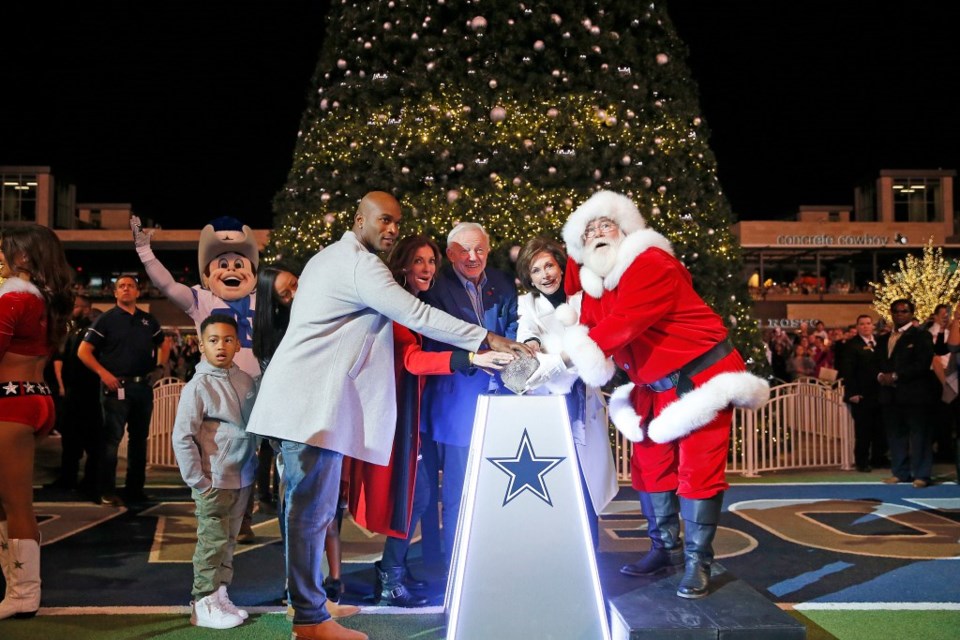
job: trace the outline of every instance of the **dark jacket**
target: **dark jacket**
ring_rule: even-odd
[[[846,341],[842,347],[839,372],[844,382],[844,400],[849,402],[850,397],[863,396],[859,403],[863,406],[872,406],[879,404],[880,386],[877,377],[881,370],[881,366],[885,358],[886,340],[881,337],[874,336],[875,346],[869,348],[867,344],[859,335]]]
[[[932,403],[938,398],[937,391],[940,384],[931,368],[934,355],[934,347],[932,337],[929,332],[917,327],[909,327],[901,336],[895,344],[892,354],[887,355],[887,343],[883,342],[881,369],[883,373],[897,373],[897,383],[891,387],[880,386],[880,404],[917,405]]]

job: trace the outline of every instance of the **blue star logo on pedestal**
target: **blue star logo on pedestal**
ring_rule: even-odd
[[[546,474],[563,461],[566,457],[538,457],[534,451],[528,432],[524,430],[516,455],[512,457],[490,457],[486,459],[496,466],[510,478],[502,506],[505,506],[524,491],[529,491],[552,507],[552,502],[544,478]]]

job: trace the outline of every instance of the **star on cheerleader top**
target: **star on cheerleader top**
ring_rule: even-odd
[[[496,466],[510,478],[502,506],[506,506],[511,501],[525,491],[529,491],[549,505],[553,506],[545,480],[545,475],[562,462],[566,457],[538,457],[534,450],[528,432],[524,430],[516,455],[512,457],[490,457],[486,459]]]
[[[15,395],[18,393],[19,389],[18,385],[12,381],[6,384],[3,388],[6,392],[6,395]]]

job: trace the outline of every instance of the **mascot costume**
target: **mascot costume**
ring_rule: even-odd
[[[139,217],[132,216],[130,222],[136,250],[152,283],[169,299],[193,319],[199,336],[200,323],[211,314],[229,315],[237,321],[241,349],[234,360],[240,369],[256,379],[260,374],[260,368],[252,350],[252,323],[255,304],[256,272],[259,260],[259,250],[251,228],[230,217],[217,218],[201,230],[199,242],[198,263],[202,285],[192,287],[176,282],[170,273],[155,256],[149,244],[155,229],[143,229]]]

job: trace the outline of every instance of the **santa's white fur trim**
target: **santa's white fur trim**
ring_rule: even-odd
[[[632,382],[616,388],[611,397],[609,405],[610,418],[616,428],[631,442],[639,442],[645,439],[640,417],[635,410],[630,395],[635,386]]]
[[[567,303],[563,303],[556,308],[555,313],[555,318],[565,327],[569,327],[577,324],[579,320],[579,315],[572,305]]]
[[[582,266],[580,270],[581,285],[585,293],[598,300],[603,295],[603,279],[586,266]]]
[[[18,292],[23,293],[29,293],[34,295],[39,298],[44,299],[38,288],[31,282],[18,277],[10,277],[5,280],[0,288],[0,296],[5,294]]]
[[[582,236],[587,225],[591,221],[600,217],[606,217],[616,222],[623,234],[627,235],[646,227],[645,221],[638,209],[631,199],[624,195],[610,191],[598,191],[578,207],[570,216],[564,226],[562,233],[568,254],[579,264],[583,264],[583,245]]]
[[[580,378],[589,385],[600,387],[609,381],[617,370],[611,359],[607,358],[595,342],[589,337],[587,327],[579,324],[565,329],[563,337],[563,351],[568,354],[578,371]]]
[[[730,406],[753,409],[759,408],[769,397],[769,384],[764,380],[746,372],[730,372],[719,374],[664,408],[648,427],[647,434],[653,442],[664,443],[681,438],[713,421],[719,412]]]

